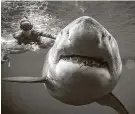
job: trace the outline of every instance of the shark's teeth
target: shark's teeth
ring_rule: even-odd
[[[61,59],[63,59],[63,60],[75,63],[82,64],[85,66],[96,67],[103,67],[101,68],[106,67],[108,66],[108,65],[106,61],[103,61],[103,59],[97,59],[97,58],[82,56],[74,55],[68,56],[70,55],[66,56],[62,56]]]

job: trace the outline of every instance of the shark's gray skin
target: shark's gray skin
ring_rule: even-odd
[[[87,16],[84,16],[79,18],[72,22],[63,29],[57,36],[55,43],[49,51],[44,62],[42,77],[28,77],[24,76],[20,77],[7,77],[2,80],[12,82],[29,83],[44,83],[46,86],[50,94],[51,95],[58,100],[66,104],[77,106],[85,105],[91,103],[96,102],[102,105],[110,106],[111,107],[121,114],[128,114],[128,112],[122,103],[113,95],[112,91],[116,85],[120,77],[122,70],[122,63],[117,43],[115,39],[102,25],[92,18]]]

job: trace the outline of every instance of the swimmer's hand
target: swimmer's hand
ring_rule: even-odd
[[[45,37],[40,37],[40,42],[41,42],[39,46],[40,46],[40,48],[44,49],[48,49],[52,47],[54,45],[55,41],[56,40]]]
[[[38,51],[40,49],[39,45],[38,45],[35,43],[32,43],[25,45],[25,47],[27,50],[34,51]]]

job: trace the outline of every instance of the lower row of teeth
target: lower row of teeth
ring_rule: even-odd
[[[103,64],[97,62],[93,60],[89,60],[78,58],[72,57],[74,58],[70,57],[64,57],[63,59],[67,61],[73,61],[71,62],[76,63],[83,64],[85,66],[89,66],[94,67],[92,66],[99,67],[106,67],[106,66],[103,62]]]

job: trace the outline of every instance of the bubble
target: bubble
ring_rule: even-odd
[[[30,50],[33,51],[38,51],[40,49],[38,45],[34,44],[32,44]]]

